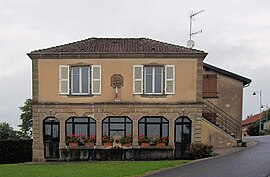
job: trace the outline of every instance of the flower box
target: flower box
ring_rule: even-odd
[[[84,146],[85,144],[85,147],[94,147],[94,142],[85,142]]]
[[[76,149],[78,146],[78,142],[69,142],[68,147],[71,149]]]
[[[166,143],[164,142],[159,142],[161,143],[157,143],[156,146],[157,147],[165,147],[166,145]]]
[[[121,145],[124,147],[131,147],[131,143],[126,143]]]
[[[141,147],[150,147],[150,142],[141,142]]]
[[[103,145],[105,147],[109,147],[113,146],[113,143],[104,142]]]

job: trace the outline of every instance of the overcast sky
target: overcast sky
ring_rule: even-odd
[[[59,0],[55,1],[41,0],[1,0],[0,5],[0,116],[0,122],[9,122],[15,129],[20,122],[20,111],[18,107],[23,105],[24,101],[32,96],[31,71],[31,61],[26,54],[34,50],[94,37],[145,37],[185,46],[189,36],[189,15],[191,11],[197,12],[201,10],[206,10],[197,16],[193,24],[193,32],[203,29],[203,33],[193,37],[195,48],[203,50],[209,53],[204,62],[208,63],[252,79],[251,85],[244,89],[244,96],[243,117],[259,112],[259,96],[251,96],[254,90],[263,90],[263,104],[268,104],[270,97],[268,90],[270,90],[269,78],[270,74],[270,0],[264,0],[193,0],[113,0]]]

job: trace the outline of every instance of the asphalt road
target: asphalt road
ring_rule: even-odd
[[[270,173],[270,136],[263,136],[261,137],[250,137],[249,139],[260,142],[258,144],[252,147],[246,149],[226,156],[222,156],[214,158],[207,160],[200,161],[175,168],[168,170],[162,171],[158,173],[147,176],[150,177],[268,177]]]

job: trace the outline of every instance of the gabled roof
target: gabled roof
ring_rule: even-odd
[[[158,41],[152,39],[144,38],[88,38],[88,39],[57,46],[45,49],[35,50],[28,54],[31,58],[38,55],[40,56],[45,55],[59,55],[63,56],[66,55],[70,55],[101,54],[99,55],[93,55],[99,57],[105,54],[114,54],[121,55],[125,54],[131,56],[135,54],[156,54],[160,55],[163,54],[167,57],[171,57],[184,54],[190,56],[195,57],[198,55],[204,58],[208,54],[203,51],[189,48],[177,45],[167,43]]]
[[[255,114],[257,115],[254,115],[250,117],[249,117],[242,121],[243,126],[244,125],[248,125],[256,122],[260,120],[260,114]]]
[[[244,86],[245,86],[251,83],[252,81],[252,80],[242,76],[236,74],[231,72],[217,67],[206,63],[203,63],[203,67],[207,70],[211,70],[224,75],[231,77],[237,80],[242,81]]]

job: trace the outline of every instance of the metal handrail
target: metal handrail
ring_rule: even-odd
[[[221,129],[228,134],[233,137],[241,139],[242,125],[239,121],[236,120],[231,116],[212,103],[208,100],[205,100],[204,103],[204,109],[205,113],[209,113],[209,115],[211,115],[215,117],[218,121],[215,120],[215,124],[219,123],[221,125],[219,125]],[[234,137],[232,134],[230,133],[234,133]],[[207,118],[207,117],[208,116],[204,117]],[[211,120],[213,118],[212,116]]]

